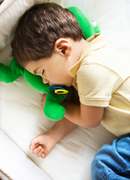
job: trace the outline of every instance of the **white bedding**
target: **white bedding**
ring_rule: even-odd
[[[38,158],[32,154],[28,147],[31,140],[36,136],[48,130],[54,122],[45,117],[42,111],[41,105],[42,93],[36,90],[29,85],[22,76],[13,83],[7,84],[0,82],[0,159],[0,168],[14,180],[32,180],[30,179],[45,180],[91,180],[90,173],[91,163],[94,156],[98,149],[105,143],[109,143],[116,137],[113,135],[100,125],[99,127],[91,129],[87,129],[79,127],[67,136],[59,143],[54,148],[45,160]],[[106,36],[111,44],[125,54],[123,61],[125,61],[125,56],[130,56],[130,36],[129,32],[130,28],[130,0],[58,0],[54,0],[58,3],[65,7],[76,6],[81,9],[88,18],[98,22],[102,31]],[[0,58],[0,62],[7,64],[11,58],[10,57],[10,53],[11,49],[8,43],[12,37],[13,29],[15,26],[14,20],[9,20],[9,10],[12,14],[10,18],[18,16],[18,11],[15,12],[14,9],[9,9],[9,6],[4,12],[4,3],[0,7]],[[17,7],[24,7],[25,10],[30,5],[36,2],[36,1],[27,0],[23,1],[13,0],[11,1],[22,5]],[[6,3],[10,1],[12,0],[5,0]],[[4,23],[7,19],[9,22]],[[19,8],[20,14],[22,12]]]

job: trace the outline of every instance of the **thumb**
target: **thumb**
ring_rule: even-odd
[[[38,147],[40,143],[40,139],[41,138],[37,137],[31,140],[29,148],[32,150]]]

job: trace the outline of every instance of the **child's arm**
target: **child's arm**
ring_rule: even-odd
[[[62,120],[58,121],[51,127],[49,131],[45,133],[38,136],[31,141],[30,144],[29,148],[31,149],[33,154],[36,154],[37,157],[45,158],[51,150],[52,150],[56,143],[57,143],[62,139],[68,134],[72,131],[78,126],[76,125],[64,118]]]
[[[83,105],[81,102],[79,107],[78,105],[65,101],[62,104],[66,110],[66,112],[64,116],[65,118],[78,125],[84,127],[88,128],[92,128],[98,126],[100,123],[102,119],[104,111],[104,107],[99,107]]]

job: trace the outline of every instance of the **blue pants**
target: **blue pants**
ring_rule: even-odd
[[[91,174],[92,180],[130,180],[130,136],[120,139],[115,139],[112,144],[107,144],[102,147],[96,154],[92,163]]]

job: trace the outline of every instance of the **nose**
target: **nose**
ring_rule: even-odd
[[[46,84],[50,82],[46,79],[44,78],[43,78],[43,83]]]

